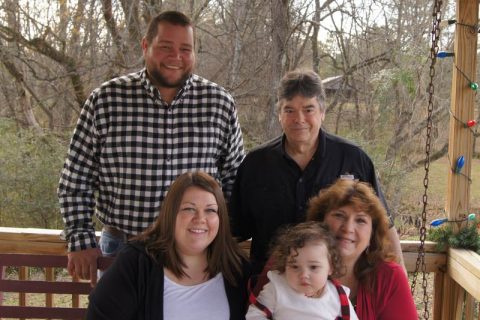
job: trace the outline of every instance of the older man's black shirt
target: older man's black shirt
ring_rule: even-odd
[[[252,238],[250,257],[253,263],[254,273],[260,272],[268,256],[269,245],[278,229],[283,226],[305,221],[307,201],[322,189],[328,187],[341,177],[351,178],[370,183],[385,205],[385,201],[376,177],[373,163],[366,153],[357,146],[346,140],[320,130],[319,137],[319,145],[312,159],[303,171],[291,157],[284,151],[284,143],[285,137],[281,136],[253,150],[246,156],[237,173],[237,177],[229,204],[231,223],[233,235],[241,240]]]

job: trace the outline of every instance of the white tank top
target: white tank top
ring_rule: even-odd
[[[164,279],[164,320],[202,320],[206,319],[211,320],[228,320],[230,316],[229,307],[224,285],[223,277],[220,272],[213,278],[201,284],[190,286],[181,285],[171,280],[165,274]]]

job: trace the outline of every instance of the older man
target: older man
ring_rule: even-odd
[[[250,152],[239,169],[229,205],[233,235],[241,240],[252,239],[250,255],[253,265],[254,273],[260,272],[268,256],[269,245],[277,230],[283,226],[305,221],[305,213],[308,200],[322,189],[330,185],[339,178],[357,179],[371,184],[385,205],[385,201],[375,174],[374,166],[368,155],[357,146],[339,137],[330,134],[321,128],[325,115],[325,96],[320,77],[314,71],[294,71],[286,74],[281,81],[278,96],[278,104],[279,120],[284,134]],[[392,226],[389,233],[396,254],[401,258],[401,250],[396,229]]]

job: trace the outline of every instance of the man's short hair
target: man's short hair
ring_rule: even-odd
[[[282,99],[290,100],[299,95],[308,98],[315,97],[319,104],[321,111],[324,112],[326,107],[325,99],[325,94],[321,79],[319,75],[313,71],[309,70],[295,70],[286,73],[280,82],[277,97],[277,106],[280,110],[280,103]]]
[[[176,11],[164,11],[153,18],[148,25],[147,30],[145,38],[150,44],[157,34],[158,30],[158,25],[164,22],[172,24],[172,25],[189,26],[193,27],[191,19],[183,13]]]

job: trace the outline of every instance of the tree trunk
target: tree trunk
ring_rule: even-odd
[[[276,105],[276,98],[279,82],[285,71],[284,67],[286,64],[286,47],[288,38],[289,26],[289,22],[288,18],[289,14],[289,0],[271,0],[272,39],[271,64],[271,87],[269,101],[269,106],[266,113],[266,135],[268,139],[278,136],[280,129],[277,118]]]
[[[312,50],[312,67],[315,72],[319,73],[320,69],[320,58],[318,48],[318,37],[320,25],[320,0],[315,0],[315,11],[313,23],[313,33],[311,38]]]
[[[5,54],[7,49],[12,49],[18,52],[21,50],[16,41],[13,41],[8,44],[8,48],[4,46],[2,42],[0,42],[0,55],[2,63],[14,80],[14,84],[16,89],[18,98],[16,102],[17,108],[13,107],[17,116],[21,115],[19,120],[17,117],[17,123],[22,123],[27,126],[36,130],[40,134],[44,133],[42,129],[34,115],[29,92],[28,87],[25,85],[23,73],[19,70],[14,61]],[[7,20],[9,27],[17,33],[20,33],[20,20],[16,18],[15,11],[7,11]],[[5,5],[12,8],[18,8],[19,4],[17,0],[6,1]],[[19,112],[16,110],[22,110]]]
[[[243,44],[242,41],[242,32],[243,34],[246,19],[246,15],[248,11],[249,0],[238,0],[234,1],[233,14],[234,18],[233,29],[233,49],[230,67],[229,75],[227,81],[227,86],[230,90],[234,90],[239,77],[239,73],[241,57],[241,52]]]
[[[120,2],[124,12],[125,22],[127,24],[128,38],[128,43],[127,48],[129,48],[129,53],[132,57],[131,61],[134,61],[138,59],[142,56],[142,51],[140,46],[143,35],[141,31],[140,19],[139,12],[139,6],[138,1],[126,0],[121,0]]]
[[[115,62],[114,65],[121,66],[126,66],[126,59],[124,55],[126,51],[123,43],[122,38],[117,28],[117,24],[112,11],[112,0],[102,0],[102,4],[103,14],[107,28],[112,38],[112,40],[116,50]]]

